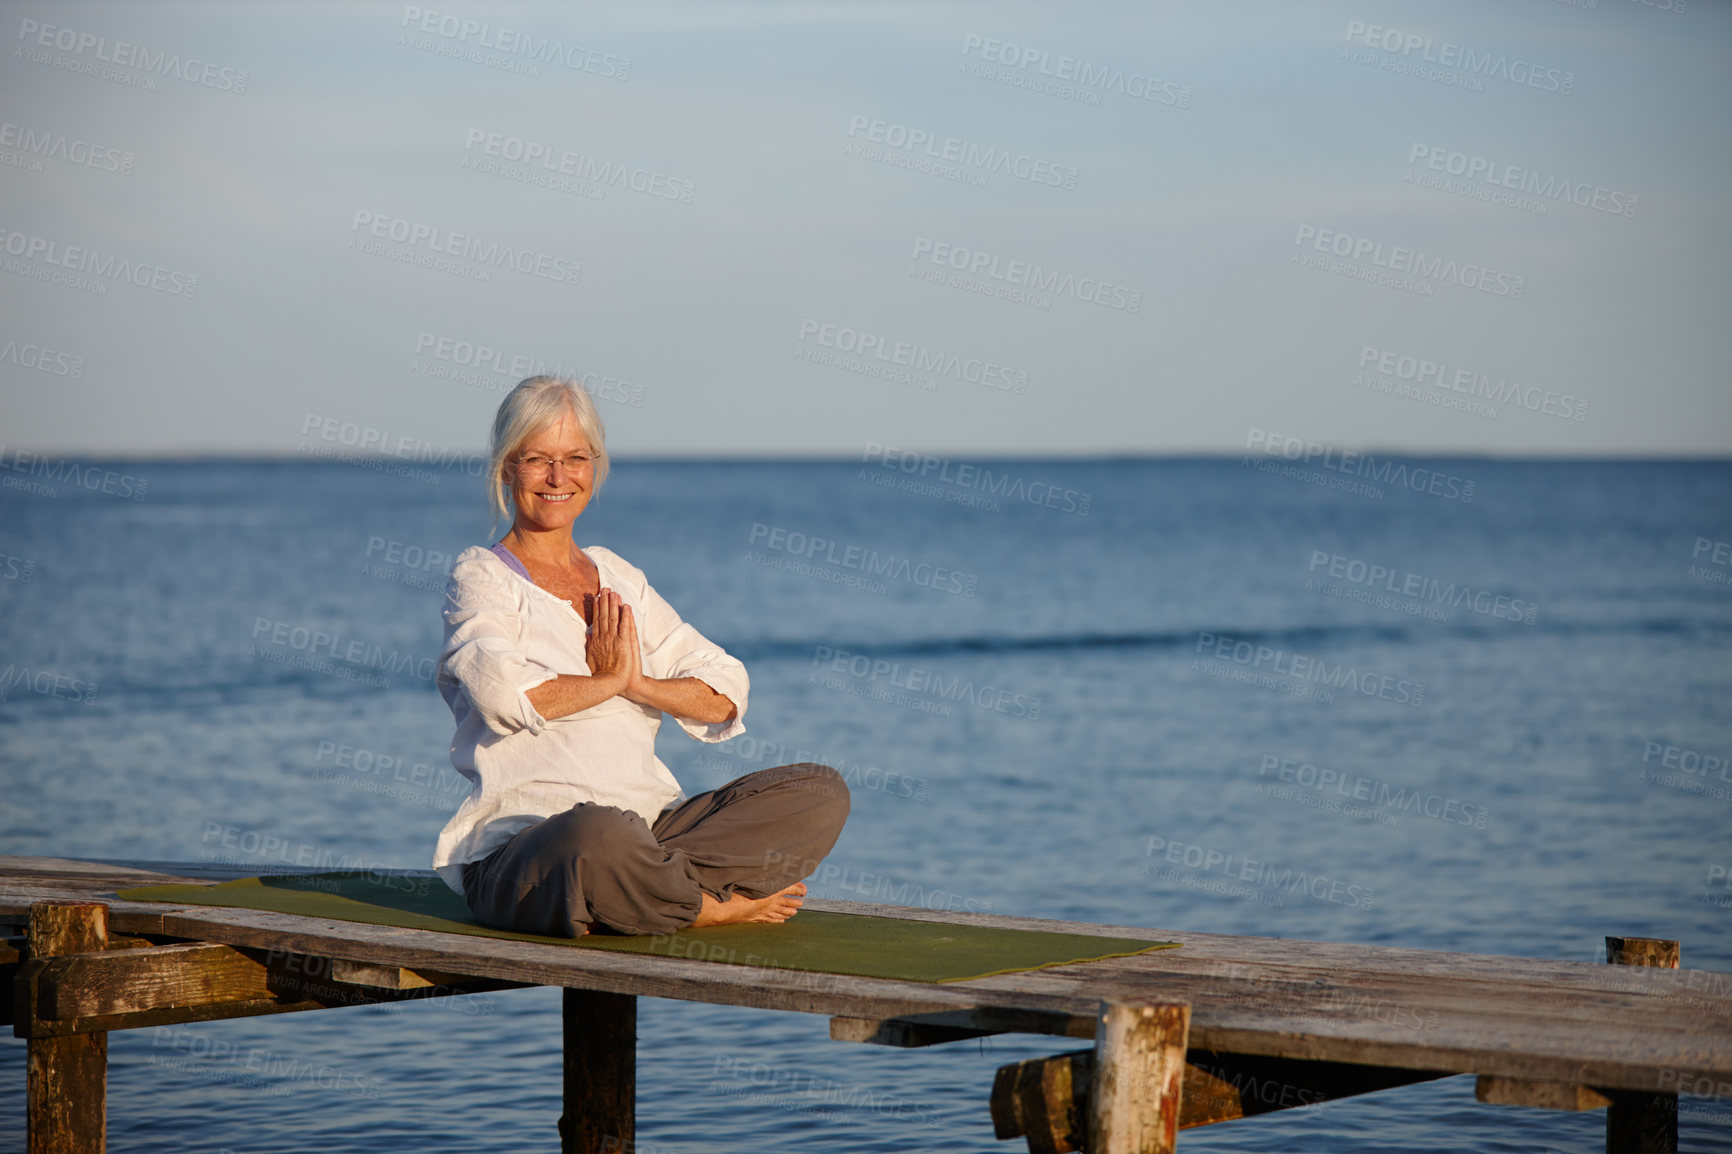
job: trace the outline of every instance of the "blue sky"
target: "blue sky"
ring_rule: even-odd
[[[385,442],[477,449],[504,388],[532,363],[587,373],[619,454],[857,457],[869,443],[974,456],[1234,452],[1260,434],[1348,449],[1542,455],[1724,454],[1732,443],[1727,303],[1732,297],[1730,4],[1691,0],[1681,11],[1627,0],[1196,5],[695,4],[581,5],[56,3],[0,5],[0,246],[0,440],[8,448],[101,455],[290,453],[330,428]],[[895,147],[909,133],[928,133],[938,154],[1009,156],[1011,169],[915,170],[927,150]],[[568,60],[530,74],[500,39],[501,26],[562,46]],[[526,267],[432,268],[434,245],[514,254]],[[124,260],[156,288],[100,276]],[[548,150],[554,170],[509,159],[528,146]],[[583,166],[644,185],[582,183]],[[1109,81],[1089,89],[1070,78],[1082,64]],[[192,75],[147,75],[156,54]]]

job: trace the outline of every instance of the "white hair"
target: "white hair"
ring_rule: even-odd
[[[589,394],[578,380],[539,374],[521,381],[503,400],[495,416],[491,435],[488,483],[490,507],[495,522],[512,519],[512,508],[506,497],[505,470],[527,440],[570,412],[596,456],[590,492],[597,492],[608,475],[609,460],[602,421]]]

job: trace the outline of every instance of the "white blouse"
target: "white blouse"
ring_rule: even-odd
[[[458,555],[447,590],[445,637],[436,683],[458,726],[450,754],[454,768],[472,783],[472,791],[439,834],[431,865],[460,894],[462,864],[484,857],[524,828],[585,801],[636,812],[651,825],[665,808],[685,798],[678,782],[654,753],[662,712],[618,696],[578,713],[550,720],[541,717],[525,692],[562,674],[588,675],[585,620],[570,604],[520,576],[487,547],[475,546]],[[743,665],[692,627],[648,584],[642,572],[606,548],[591,546],[582,549],[599,571],[601,588],[615,590],[634,613],[644,674],[657,678],[697,677],[732,701],[737,710],[731,723],[705,723],[675,717],[687,734],[706,742],[721,742],[742,733],[750,681]]]

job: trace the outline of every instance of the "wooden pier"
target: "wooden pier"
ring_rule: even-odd
[[[1732,973],[1680,969],[1678,943],[1608,937],[1608,959],[1619,966],[949,913],[847,902],[808,902],[809,909],[1180,942],[1183,948],[945,984],[840,976],[405,929],[246,909],[118,900],[115,889],[168,882],[214,882],[255,873],[257,869],[0,856],[0,915],[11,935],[0,955],[15,1035],[28,1039],[28,1118],[30,1154],[87,1154],[105,1149],[106,1034],[116,1030],[539,985],[564,987],[564,1104],[560,1148],[587,1154],[630,1154],[635,1131],[635,998],[640,995],[827,1015],[832,1039],[913,1048],[1006,1032],[1090,1040],[1093,1046],[1000,1069],[989,1105],[999,1138],[1025,1138],[1029,1150],[1149,1154],[1174,1150],[1176,1130],[1457,1074],[1476,1073],[1479,1100],[1514,1107],[1607,1111],[1607,1150],[1613,1154],[1675,1152],[1679,1092],[1732,1097]]]

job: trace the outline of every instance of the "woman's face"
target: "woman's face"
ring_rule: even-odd
[[[573,455],[593,456],[593,451],[573,416],[567,411],[556,421],[541,428],[525,440],[513,459],[507,461],[503,477],[510,486],[516,513],[513,527],[545,532],[569,527],[587,505],[593,490],[594,464],[570,465]]]

